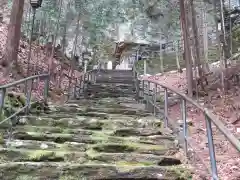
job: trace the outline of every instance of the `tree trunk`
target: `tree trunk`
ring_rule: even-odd
[[[61,44],[63,54],[64,52],[65,54],[65,50],[67,45],[67,41],[66,37],[67,33],[67,25],[68,27],[67,20],[64,24],[63,30]]]
[[[179,43],[177,42],[175,46],[176,58],[176,62],[177,68],[179,73],[182,73],[183,72],[180,65],[179,56]]]
[[[1,65],[5,68],[4,72],[4,76],[6,76],[9,74],[11,66],[11,65],[14,61],[17,68],[18,64],[17,61],[18,53],[18,49],[20,40],[21,30],[21,25],[23,13],[24,4],[24,0],[14,0],[13,2],[11,14],[10,21],[8,28],[8,32],[7,36],[6,47],[4,57],[1,63]]]
[[[204,56],[203,69],[205,73],[210,71],[208,59],[208,35],[207,26],[206,17],[206,13],[205,6],[202,10],[203,18],[203,28],[202,26],[203,32],[203,51]]]
[[[4,22],[3,21],[3,18],[4,10],[8,3],[8,1],[6,0],[1,0],[0,5],[0,23]]]
[[[77,24],[75,36],[73,47],[71,55],[71,66],[69,70],[68,75],[70,77],[68,87],[68,92],[70,93],[72,81],[73,79],[75,68],[74,55],[75,57],[76,52],[77,42],[79,34],[80,23],[81,13],[79,12],[77,20]]]
[[[55,51],[56,42],[58,35],[59,27],[60,19],[62,12],[62,10],[63,0],[60,0],[59,5],[60,5],[59,9],[60,9],[58,16],[57,25],[56,30],[53,36],[53,41],[51,54],[48,61],[48,72],[51,78],[51,74],[52,74],[54,70],[53,65],[53,58]],[[54,78],[53,80],[55,80]]]
[[[193,0],[190,0],[190,3],[189,3],[191,11],[192,23],[192,28],[194,43],[194,47],[195,51],[194,51],[196,54],[195,64],[198,68],[198,74],[200,82],[200,84],[203,91],[204,89],[204,87],[202,79],[203,75],[204,75],[202,70],[200,56],[200,50],[199,52],[200,48],[198,38],[198,29],[196,21],[196,13],[195,8],[193,2]],[[197,77],[194,78],[197,80]]]
[[[220,6],[221,24],[221,29],[220,44],[220,52],[223,52],[223,56],[220,57],[222,72],[221,74],[222,90],[225,95],[227,88],[228,90],[228,83],[225,79],[227,72],[227,59],[231,56],[228,54],[230,54],[227,47],[226,34],[225,28],[224,13],[224,4],[223,0],[220,0]],[[216,0],[214,0],[214,9],[216,13]]]
[[[186,74],[187,84],[188,94],[191,98],[193,95],[193,76],[192,67],[192,63],[190,55],[190,47],[188,38],[189,32],[188,27],[186,21],[187,21],[186,17],[186,13],[184,1],[180,0],[180,18],[182,26],[182,30],[184,39],[184,56],[186,67]]]

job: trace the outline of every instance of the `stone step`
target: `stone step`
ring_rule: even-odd
[[[100,89],[94,88],[90,87],[92,88],[88,88],[84,91],[87,92],[95,92],[102,93],[106,93],[106,92],[110,94],[119,93],[121,93],[121,95],[123,95],[122,93],[130,94],[128,93],[135,94],[135,90],[134,92],[133,88],[129,89],[123,89],[125,90],[121,89],[122,90],[114,89],[101,89],[105,91],[103,92],[101,92]]]
[[[5,140],[5,143],[0,145],[3,147],[7,147],[11,149],[15,148],[16,149],[20,149],[37,150],[41,150],[58,151],[60,150],[65,151],[72,151],[83,152],[87,151],[88,145],[88,144],[83,143],[71,142],[57,143],[49,141],[44,141],[26,140],[12,139],[9,141],[10,140]]]
[[[79,135],[63,133],[52,133],[50,134],[46,133],[27,131],[28,132],[19,131],[15,131],[17,132],[13,132],[12,138],[15,139],[21,140],[42,141],[49,141],[57,143],[63,143],[72,142],[89,144],[110,143],[120,143],[127,144],[131,142],[132,143],[138,143],[136,144],[142,147],[145,146],[149,146],[149,148],[164,148],[162,149],[171,148],[175,148],[176,144],[176,142],[171,137],[158,135],[154,136],[147,136],[139,137],[135,136],[123,137],[113,136],[102,133],[98,133],[87,135],[88,134]],[[1,143],[3,146],[8,144],[8,142],[6,141]]]
[[[150,115],[150,113],[146,111],[140,110],[136,108],[131,108],[124,106],[120,104],[112,104],[112,107],[109,102],[109,105],[105,105],[95,104],[95,107],[90,104],[87,104],[83,103],[82,105],[72,104],[67,104],[60,106],[49,106],[50,108],[51,113],[58,112],[68,112],[69,114],[72,113],[78,113],[79,116],[80,112],[83,116],[91,115],[91,113],[95,112],[111,114],[119,114],[134,115],[143,116]]]
[[[53,126],[54,127],[48,126],[30,126],[26,125],[22,126],[20,125],[16,125],[18,126],[13,127],[14,132],[31,132],[48,133],[46,134],[55,133],[66,133],[76,135],[84,135],[101,134],[110,135],[120,137],[134,137],[132,136],[140,137],[144,137],[157,135],[161,135],[165,134],[164,129],[158,128],[132,128],[119,128],[115,130],[104,129],[101,131],[84,129],[73,127],[75,128],[65,128]],[[4,132],[6,129],[0,127],[0,132]],[[172,137],[168,135],[169,139]]]
[[[132,97],[136,94],[133,92],[118,92],[112,93],[114,92],[108,92],[100,93],[93,91],[86,91],[85,93],[85,97],[88,96],[92,98],[99,98],[114,97],[124,97],[122,96],[127,97]]]
[[[110,84],[114,83],[118,83],[133,84],[134,82],[134,80],[132,79],[112,79],[107,78],[103,79],[96,79],[96,83],[105,83],[105,84],[109,83]]]
[[[111,88],[125,89],[133,87],[133,85],[131,85],[123,83],[122,84],[120,83],[108,84],[110,83],[105,84],[99,83],[90,84],[92,83],[88,84],[88,87],[98,88],[99,87],[108,89]]]
[[[5,180],[19,179],[23,179],[25,180],[30,179],[34,179],[41,180],[39,179],[57,180],[55,179],[64,180],[74,180],[78,179],[95,180],[112,180],[131,179],[154,180],[152,179],[163,180],[167,180],[165,179],[174,180],[186,180],[191,179],[191,172],[187,170],[185,166],[182,165],[166,167],[167,166],[145,166],[137,164],[129,165],[130,164],[119,165],[99,164],[91,163],[85,164],[73,163],[69,163],[41,162],[13,162],[11,163],[6,163],[0,164],[0,177]]]
[[[107,142],[135,142],[147,144],[166,146],[172,146],[178,142],[174,141],[175,137],[168,134],[169,135],[161,134],[164,132],[159,131],[151,132],[151,129],[142,131],[144,132],[138,131],[132,131],[124,129],[118,129],[114,131],[107,130],[101,131],[93,131],[81,129],[69,130],[62,130],[59,128],[53,128],[22,126],[24,127],[16,127],[12,130],[14,130],[13,137],[24,140],[29,140],[27,139],[33,140],[44,141],[44,138],[48,138],[50,140],[59,141],[62,137],[62,142],[73,141],[77,136],[82,137],[86,137],[82,139],[82,143]],[[4,135],[2,136],[8,138],[8,134],[1,132]],[[77,142],[81,141],[79,139]]]
[[[79,106],[84,104],[85,105],[97,106],[99,107],[100,105],[106,107],[117,107],[122,104],[124,103],[125,105],[125,103],[138,104],[134,98],[133,97],[129,98],[131,97],[121,97],[117,98],[107,98],[95,99],[91,100],[85,99],[77,100],[73,99],[68,101],[67,103],[72,104],[77,104]]]
[[[116,108],[123,105],[124,107],[124,104],[128,104],[129,103],[135,105],[133,104],[137,104],[138,106],[139,102],[138,104],[135,99],[132,97],[120,97],[116,98],[107,98],[91,99],[92,100],[86,99],[75,100],[73,99],[69,100],[68,103],[73,104],[93,106],[98,106],[98,107],[102,106],[107,107],[116,107]],[[126,105],[125,107],[127,107]],[[132,107],[134,107],[133,105]]]
[[[57,116],[47,117],[29,116],[21,117],[17,124],[20,125],[39,126],[43,126],[56,127],[56,131],[61,131],[60,128],[76,128],[92,130],[113,130],[123,128],[146,128],[154,129],[159,128],[159,131],[162,131],[162,121],[156,118],[149,116],[138,118],[131,117],[127,118],[123,116],[116,115],[116,116],[111,115],[104,119],[104,118],[98,116],[96,118],[84,116],[76,116],[71,118],[67,117],[68,118],[62,118],[60,114]],[[5,128],[9,124],[1,124],[0,126],[1,128]],[[153,119],[147,119],[151,118]]]
[[[5,162],[63,162],[82,163],[80,164],[92,162],[105,163],[110,163],[119,165],[125,163],[132,164],[130,163],[150,165],[171,166],[178,165],[182,164],[181,160],[173,157],[148,154],[128,153],[107,153],[103,152],[99,153],[95,151],[91,150],[85,152],[75,151],[69,151],[62,146],[61,149],[55,150],[47,150],[41,149],[37,150],[6,148],[0,148],[0,154],[2,163]]]

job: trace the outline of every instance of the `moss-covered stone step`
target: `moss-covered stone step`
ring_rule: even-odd
[[[95,99],[91,99],[89,100],[90,99],[73,100],[69,100],[68,103],[71,104],[78,104],[78,105],[80,104],[86,106],[91,106],[95,107],[99,106],[100,108],[100,106],[109,107],[113,107],[113,108],[121,106],[120,107],[124,106],[121,104],[126,103],[134,103],[135,105],[136,101],[132,98],[130,99],[128,98],[101,98],[94,100]]]
[[[126,143],[104,143],[93,145],[92,145],[90,150],[94,152],[101,153],[105,152],[106,153],[134,153],[147,154],[160,155],[164,155],[168,152],[170,152],[174,154],[175,151],[175,153],[179,150],[175,147],[169,147],[162,145],[155,145],[140,143],[128,142],[124,142]]]
[[[33,117],[23,117],[20,119],[18,124],[21,125],[43,126],[57,127],[64,128],[78,128],[94,130],[102,130],[105,124],[104,125],[104,121],[99,120],[95,118],[89,118],[85,117],[77,116],[73,118],[67,118],[55,119],[49,118],[35,117],[31,116]],[[110,121],[107,122],[110,123]]]
[[[48,141],[44,141],[26,140],[10,140],[12,141],[7,141],[3,144],[1,145],[4,147],[13,148],[17,148],[33,150],[49,150],[56,151],[54,150],[61,151],[59,150],[66,151],[73,151],[82,152],[87,151],[89,145],[84,143],[71,142],[57,143]]]
[[[66,143],[66,142],[90,144],[98,144],[102,145],[102,143],[110,143],[110,146],[106,145],[107,146],[99,146],[103,148],[108,147],[111,147],[111,143],[113,143],[115,147],[119,147],[115,145],[118,143],[121,143],[121,145],[129,146],[139,152],[146,152],[146,149],[150,149],[148,150],[155,153],[161,154],[166,151],[169,148],[177,149],[175,147],[175,142],[171,140],[170,140],[164,136],[158,137],[159,141],[155,141],[150,138],[146,137],[141,138],[139,137],[121,137],[109,136],[105,134],[99,133],[95,133],[91,135],[75,135],[71,134],[51,133],[51,134],[32,132],[14,132],[12,136],[16,139],[22,140],[43,141],[49,141],[57,143]],[[134,147],[139,145],[139,148]],[[162,150],[159,152],[155,152],[159,150]],[[38,145],[36,148],[39,147]],[[101,151],[101,149],[98,150]]]
[[[96,131],[96,133],[99,131],[95,130],[91,130],[78,128],[67,128],[55,126],[38,126],[22,125],[18,125],[13,128],[14,132],[29,132],[46,133],[46,134],[57,133],[69,134],[76,135],[93,135]],[[1,128],[0,130],[1,132]]]
[[[31,116],[32,117],[23,117],[19,119],[18,125],[22,125],[43,126],[48,126],[66,128],[77,128],[95,130],[99,130],[108,129],[112,130],[122,128],[128,127],[129,128],[162,128],[162,121],[157,119],[152,119],[150,118],[147,120],[130,118],[124,119],[124,117],[111,118],[107,119],[96,118],[92,118],[81,116],[77,116],[73,118],[66,118],[56,119]],[[5,126],[4,125],[0,125],[0,127],[5,128]]]
[[[107,163],[119,165],[144,165],[148,166],[151,165],[170,166],[178,165],[182,164],[181,160],[178,159],[173,157],[163,156],[148,154],[127,153],[100,153],[93,151],[87,151],[87,159],[88,159],[93,162],[93,161],[97,163]]]
[[[138,143],[145,144],[146,146],[150,145],[154,145],[162,147],[172,148],[176,147],[176,143],[173,137],[163,136],[136,137],[120,137],[110,136],[106,134],[102,133],[98,133],[94,132],[94,134],[88,136],[86,135],[81,135],[80,137],[69,134],[58,134],[60,133],[47,134],[32,132],[14,132],[14,137],[19,139],[9,141],[3,140],[0,144],[5,147],[13,147],[33,149],[53,149],[66,148],[72,150],[85,151],[87,147],[89,147],[86,143],[92,144],[99,143],[121,143],[125,144],[132,143]]]
[[[74,180],[78,179],[87,180],[116,180],[127,179],[158,180],[187,180],[191,179],[192,175],[190,171],[183,165],[166,167],[158,166],[120,165],[94,164],[88,164],[56,163],[51,162],[46,163],[40,162],[15,162],[11,163],[0,164],[0,178],[6,180],[10,180],[14,179],[19,180],[40,180],[44,179],[53,180]]]
[[[128,153],[128,150],[124,149],[127,153],[99,153],[91,149],[85,152],[73,151],[67,151],[66,149],[50,150],[41,150],[43,149],[36,150],[9,148],[0,148],[1,163],[6,162],[68,162],[83,163],[92,162],[101,164],[104,163],[110,163],[119,165],[128,164],[151,165],[172,166],[181,164],[180,160],[172,157],[164,156],[159,156],[148,154]]]
[[[116,108],[104,107],[100,108],[94,107],[89,107],[85,110],[88,112],[104,112],[110,114],[132,115],[143,116],[147,116],[152,115],[149,112],[145,111],[140,111],[137,109],[127,107],[121,108]]]
[[[60,151],[40,150],[35,150],[21,149],[1,148],[0,151],[1,162],[22,162],[26,161],[27,162],[70,162],[83,163],[87,161],[86,156],[84,152],[70,151],[64,151],[58,150]]]
[[[49,134],[45,133],[33,132],[14,132],[13,134],[13,138],[15,139],[24,140],[28,140],[45,141],[50,141],[58,143],[70,142],[85,143],[94,144],[98,142],[98,139],[94,139],[91,135],[79,135],[81,136],[71,134],[53,133]]]
[[[149,112],[145,111],[140,111],[137,109],[126,107],[105,107],[107,106],[99,107],[79,106],[76,106],[75,104],[67,105],[69,106],[63,105],[65,106],[54,106],[50,108],[51,110],[51,112],[62,112],[75,113],[85,113],[85,114],[93,112],[101,112],[111,114],[115,114],[132,115],[145,116],[149,116],[150,114]]]
[[[22,125],[18,125],[13,128],[14,132],[30,132],[49,133],[63,133],[79,135],[92,135],[97,133],[101,133],[97,130],[93,130],[77,128],[67,128],[51,126],[31,126],[27,125],[23,126]],[[163,135],[164,133],[164,129],[156,128],[119,128],[121,129],[111,130],[104,130],[100,132],[107,135],[109,135],[121,137],[138,136],[144,136]],[[1,131],[1,130],[5,130],[5,128],[1,129],[0,127],[0,133]]]

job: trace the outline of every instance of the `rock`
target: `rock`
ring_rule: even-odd
[[[187,125],[189,126],[193,126],[193,123],[191,119],[187,119]],[[183,128],[184,121],[183,120],[179,120],[177,121],[181,128],[182,126]]]
[[[161,131],[160,130],[152,129],[141,128],[141,129],[126,128],[124,129],[119,129],[115,131],[113,135],[125,137],[126,136],[145,136],[158,135],[162,135]]]

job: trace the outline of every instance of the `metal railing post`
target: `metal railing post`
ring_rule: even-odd
[[[150,83],[148,80],[147,85],[147,93],[146,98],[147,96],[146,101],[146,105],[147,109],[149,109],[149,105],[150,95]]]
[[[186,100],[184,99],[182,99],[181,109],[182,113],[183,126],[183,130],[184,146],[184,150],[186,157],[188,153],[187,135],[187,131],[188,127],[187,122],[187,117],[186,104]]]
[[[212,175],[213,180],[218,180],[217,166],[216,163],[215,151],[213,139],[212,129],[211,120],[205,113],[206,126],[207,130],[208,146],[210,158],[211,165]]]
[[[145,83],[143,79],[142,81],[142,89],[143,101],[147,100],[146,99],[145,90]]]
[[[1,90],[0,99],[0,121],[4,120],[3,119],[3,113],[4,103],[6,91],[5,87],[4,89]]]
[[[153,90],[153,111],[155,117],[156,115],[156,108],[157,94],[157,84],[156,83],[154,84],[155,86]]]
[[[30,84],[29,88],[26,94],[26,105],[27,105],[25,113],[28,114],[30,109],[31,101],[31,96],[33,81],[35,80],[31,80],[30,83],[26,82],[28,83],[26,84]]]
[[[167,88],[164,88],[164,126],[167,127],[168,127],[168,95]]]
[[[139,103],[139,98],[140,100],[139,95],[140,97],[139,93],[139,90],[140,86],[139,88],[140,84],[138,79],[136,76],[135,80],[136,92],[136,99]]]
[[[76,92],[77,84],[78,82],[76,77],[75,79],[75,83],[73,91],[73,96],[75,100],[77,96],[76,97]]]
[[[48,95],[50,80],[48,76],[45,80],[44,93],[44,101],[47,102]]]
[[[79,95],[81,95],[82,91],[82,77],[81,75],[80,79],[79,83],[80,81],[79,88]]]

